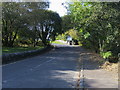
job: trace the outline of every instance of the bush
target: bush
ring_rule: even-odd
[[[62,40],[66,41],[66,35],[65,34],[61,34],[57,36],[56,39],[57,40]]]
[[[100,55],[105,59],[106,59],[112,55],[111,51],[107,51],[109,52],[100,52]]]
[[[117,63],[119,60],[119,58],[114,56],[110,57],[109,56],[108,61],[111,63]]]

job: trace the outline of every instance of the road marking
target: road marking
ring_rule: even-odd
[[[53,58],[49,60],[40,64],[37,66],[30,69],[29,70],[31,71],[35,71],[35,69],[36,69],[42,65],[49,62],[54,60],[56,58]],[[17,78],[17,77],[14,78],[2,81],[4,83],[6,83],[13,80]],[[28,71],[28,72],[29,72],[30,71]]]
[[[54,60],[55,58],[56,57],[53,58],[42,63],[37,66],[32,68],[26,71],[28,72],[25,73],[28,73],[29,71],[33,72],[31,71],[35,71],[35,69],[36,69],[44,64],[48,63],[49,62]],[[22,77],[20,76],[18,77],[17,77],[10,79],[4,80],[3,83],[7,83],[8,82],[16,79],[17,78]],[[24,60],[20,61],[17,61],[9,64],[3,65],[6,66],[19,62],[23,62]],[[63,53],[59,55],[59,56],[63,55]],[[42,58],[41,56],[40,58]],[[49,53],[49,52],[48,51],[48,53]]]
[[[10,81],[14,81],[15,79],[22,77],[22,76],[29,75],[30,73],[27,72],[34,72],[36,69],[38,70],[37,68],[39,68],[41,66],[54,60],[55,62],[56,56],[53,57],[52,59],[49,60],[48,58],[47,61],[44,62],[30,69],[28,69],[26,73],[24,73],[25,74],[14,78],[14,77],[10,79],[5,80],[3,82],[5,84],[5,83],[9,83]],[[13,63],[10,63],[13,64],[18,62],[24,62],[24,60],[21,61],[18,61]],[[57,56],[58,57],[62,56],[64,53],[62,53]],[[7,64],[7,65],[10,65],[10,64]],[[5,65],[5,66],[7,66]],[[19,63],[20,64],[20,63]]]
[[[55,57],[51,59],[38,65],[37,66],[32,68],[33,69],[35,69],[41,66],[42,65],[54,60],[55,58]]]

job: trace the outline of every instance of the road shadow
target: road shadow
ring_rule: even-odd
[[[54,53],[55,57],[63,59],[61,58],[65,58],[64,57],[60,57],[57,55],[62,53],[65,57],[66,55],[66,58],[72,58],[73,56],[73,58],[77,57],[80,65],[83,63],[84,63],[84,67],[85,65],[84,69],[94,70],[95,69],[100,69],[100,67],[103,63],[104,59],[99,55],[95,53],[85,49],[85,48],[78,46],[72,46],[68,45],[70,46],[58,46],[55,48],[55,52],[50,53],[49,55],[51,56],[52,53],[53,55]]]
[[[19,62],[13,63],[15,64],[10,64],[3,67],[3,74],[2,72],[3,78],[3,88],[65,88],[74,89],[76,84],[77,78],[77,60],[79,59],[79,55],[80,51],[79,52],[79,47],[58,47],[58,48],[42,55],[30,58],[25,59]]]
[[[89,61],[90,57],[92,54],[81,47],[75,46],[60,46],[58,47],[57,47],[51,51],[42,55],[41,55],[23,60],[14,64],[8,65],[4,67],[3,68],[3,87],[12,88],[53,88],[51,89],[58,88],[73,88],[73,90],[76,86],[78,78],[78,64],[82,63],[81,60],[86,62],[85,64],[92,68],[89,68],[85,67],[84,69],[90,70],[99,69],[97,65],[95,66],[93,66],[96,61]],[[91,83],[96,83],[93,81],[91,81]]]

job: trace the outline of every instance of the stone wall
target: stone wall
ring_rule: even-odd
[[[19,60],[33,56],[42,54],[52,49],[54,47],[52,46],[48,46],[50,47],[46,47],[42,49],[29,51],[20,52],[16,53],[4,54],[2,56],[2,64],[4,64],[17,61]]]

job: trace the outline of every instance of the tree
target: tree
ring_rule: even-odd
[[[89,2],[84,3],[82,2],[74,2],[69,5],[69,10],[72,20],[72,21],[74,24],[75,29],[79,31],[80,35],[79,39],[80,38],[83,45],[89,48],[95,49],[94,50],[102,55],[108,54],[108,52],[112,52],[109,55],[117,56],[119,52],[118,50],[120,49],[120,44],[119,40],[120,36],[120,17],[120,9],[119,7],[120,3],[118,2],[114,3],[104,2],[95,3]],[[107,58],[106,56],[105,58]]]
[[[31,17],[33,17],[32,20],[33,22],[32,23],[33,27],[32,28],[36,31],[37,31],[39,37],[42,41],[45,46],[48,45],[49,45],[49,41],[48,41],[51,37],[51,39],[55,39],[53,38],[57,35],[56,34],[61,32],[61,19],[59,15],[55,12],[47,10],[37,9],[39,10],[33,10],[31,14]]]
[[[25,3],[9,2],[4,2],[2,5],[3,10],[2,11],[2,28],[3,26],[2,31],[2,36],[3,36],[2,38],[3,46],[7,46],[11,47],[14,45],[15,39],[16,41],[18,34],[19,36],[20,38],[20,35],[19,35],[21,32],[24,36],[24,33],[26,33],[26,29],[29,29],[29,25],[30,21],[29,20],[30,18],[29,13],[31,10],[38,9],[44,9],[48,7],[49,5],[49,3],[47,2],[42,2],[38,3],[32,2],[34,3],[30,2]]]
[[[8,46],[12,47],[15,41],[17,35],[20,29],[24,27],[25,25],[24,26],[26,15],[25,17],[24,13],[22,13],[24,9],[22,7],[21,8],[19,3],[17,3],[14,2],[13,4],[13,2],[9,3],[5,2],[7,3],[3,3],[2,6],[3,8],[2,15],[3,13],[2,18],[2,25],[3,23],[2,28],[2,37],[3,35],[2,40],[4,46]]]
[[[71,29],[65,32],[66,37],[67,36],[71,36],[74,40],[79,40],[80,34],[77,30]]]
[[[62,31],[63,33],[69,30],[74,28],[74,22],[73,24],[72,19],[70,15],[66,15],[62,17]]]

